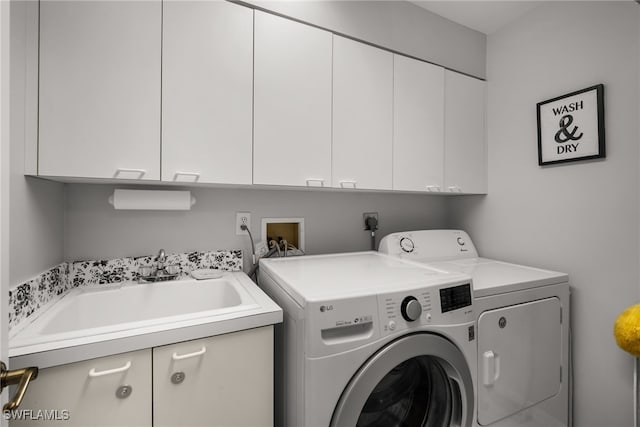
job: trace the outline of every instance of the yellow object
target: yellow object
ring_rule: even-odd
[[[621,313],[616,320],[614,326],[614,336],[619,347],[637,357],[640,357],[640,304],[636,304],[628,308]]]

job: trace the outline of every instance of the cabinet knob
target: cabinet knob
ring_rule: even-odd
[[[176,372],[172,374],[171,379],[172,384],[176,385],[180,384],[185,380],[186,376],[184,372]]]
[[[129,397],[132,393],[132,387],[128,385],[125,385],[118,387],[116,391],[116,397],[120,399],[124,399]]]

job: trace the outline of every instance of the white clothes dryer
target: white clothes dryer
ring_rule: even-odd
[[[467,275],[442,271],[373,252],[367,252],[260,260],[259,285],[283,308],[284,322],[276,330],[276,425],[288,427],[383,427],[472,426],[475,400],[476,363],[475,318],[471,280]]]
[[[390,234],[381,240],[378,251],[405,260],[410,260],[442,270],[468,274],[473,278],[474,301],[478,325],[477,409],[476,420],[479,425],[495,427],[565,427],[570,425],[570,390],[569,325],[570,291],[567,274],[518,265],[479,257],[476,248],[466,232],[458,230],[423,230]]]

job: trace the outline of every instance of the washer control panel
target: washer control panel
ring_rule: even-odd
[[[391,293],[378,296],[379,307],[381,319],[380,323],[383,334],[391,333],[397,330],[404,330],[414,325],[428,324],[432,318],[432,298],[433,290],[428,288],[412,291]]]
[[[473,321],[474,317],[470,282],[462,282],[453,284],[382,294],[378,295],[381,335],[388,335],[399,331],[408,330],[419,326],[456,324]]]

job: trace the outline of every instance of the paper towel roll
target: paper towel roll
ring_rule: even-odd
[[[195,203],[195,198],[191,197],[190,191],[174,191],[152,190],[135,190],[115,189],[113,195],[109,197],[109,203],[113,205],[114,209],[123,210],[190,210],[192,205]]]

